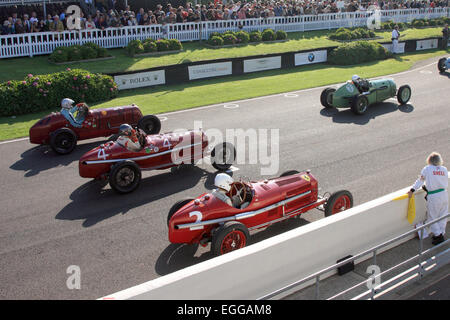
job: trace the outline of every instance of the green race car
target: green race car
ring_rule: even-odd
[[[365,113],[369,105],[377,103],[396,96],[398,101],[402,105],[407,104],[411,96],[411,88],[407,85],[400,86],[398,91],[395,82],[391,79],[365,80],[355,75],[348,81],[337,89],[333,88],[327,88],[322,91],[320,99],[322,105],[326,108],[350,108],[355,114],[360,115]]]

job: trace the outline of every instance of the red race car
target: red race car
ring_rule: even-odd
[[[205,246],[211,241],[211,251],[217,256],[243,247],[247,244],[250,231],[267,227],[274,223],[297,216],[309,210],[317,208],[325,212],[325,217],[353,207],[353,198],[351,193],[345,190],[339,191],[327,196],[318,196],[318,182],[309,171],[300,173],[293,170],[283,173],[280,177],[267,180],[249,182],[241,180],[232,184],[228,196],[233,197],[238,196],[238,205],[231,206],[218,198],[212,193],[205,193],[195,199],[186,199],[175,203],[169,212],[167,220],[169,233],[169,242],[174,243],[199,244]]]
[[[85,103],[76,104],[77,112],[76,118],[79,119],[79,128],[72,125],[66,117],[60,112],[54,112],[39,121],[30,128],[29,135],[30,142],[34,144],[49,144],[54,151],[59,154],[67,154],[73,151],[77,143],[77,140],[83,140],[100,137],[108,137],[117,133],[121,124],[128,123],[143,130],[148,134],[158,134],[162,125],[156,116],[151,115],[143,116],[138,106],[134,105],[102,109],[95,109],[91,110]]]
[[[122,145],[117,141],[111,141],[96,148],[83,155],[79,161],[79,173],[81,177],[108,180],[111,188],[120,193],[128,193],[134,191],[138,186],[141,179],[141,170],[165,169],[188,163],[193,163],[209,155],[211,156],[211,163],[214,168],[223,171],[230,168],[236,157],[236,150],[232,144],[226,142],[218,144],[210,152],[208,148],[208,138],[202,130],[191,130],[183,133],[171,133],[152,135],[146,135],[142,130],[139,134],[139,142],[141,147],[139,151],[132,151]]]

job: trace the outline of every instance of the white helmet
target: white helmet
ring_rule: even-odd
[[[361,78],[357,75],[353,75],[352,77],[352,81],[357,81]]]
[[[214,183],[216,187],[226,190],[228,193],[229,189],[230,191],[231,185],[234,181],[232,177],[227,174],[223,173],[220,173],[216,175]]]
[[[73,103],[75,102],[69,98],[64,98],[61,103],[61,107],[65,109],[69,109],[71,108]]]

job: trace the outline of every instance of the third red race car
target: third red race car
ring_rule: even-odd
[[[136,151],[132,151],[122,145],[117,141],[111,141],[91,150],[82,156],[79,161],[79,173],[81,177],[108,180],[111,188],[120,193],[128,193],[134,191],[138,186],[141,180],[141,170],[148,170],[165,169],[185,164],[194,163],[207,156],[211,156],[211,164],[215,169],[224,171],[231,167],[236,157],[236,150],[232,144],[225,142],[217,144],[211,151],[208,147],[209,141],[203,130],[190,130],[182,133],[171,133],[147,135],[140,130],[139,137],[140,148]]]
[[[265,228],[274,223],[297,216],[312,209],[317,208],[325,212],[325,216],[329,216],[353,207],[353,197],[349,191],[342,190],[327,196],[318,196],[318,182],[309,171],[300,173],[294,170],[283,173],[280,177],[259,181],[239,181],[233,182],[227,195],[238,199],[237,203],[228,204],[218,197],[215,189],[212,193],[205,193],[195,199],[185,199],[175,203],[169,212],[167,220],[169,233],[169,241],[173,243],[200,244],[205,246],[211,241],[211,251],[217,256],[243,247],[248,243],[250,231]]]

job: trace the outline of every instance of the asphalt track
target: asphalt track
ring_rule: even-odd
[[[93,299],[127,288],[211,258],[208,248],[170,244],[167,237],[166,214],[174,202],[185,197],[196,196],[212,188],[215,172],[211,166],[187,167],[175,172],[169,170],[145,172],[139,189],[132,194],[121,196],[112,191],[109,186],[103,187],[78,176],[78,159],[85,152],[99,144],[100,140],[81,142],[75,152],[67,156],[58,156],[46,147],[35,147],[24,139],[0,144],[0,171],[1,177],[0,208],[0,299]],[[362,116],[356,116],[349,110],[325,110],[320,106],[319,97],[322,88],[318,88],[259,98],[171,113],[163,115],[162,133],[179,128],[193,128],[195,120],[202,121],[203,129],[250,128],[279,129],[279,143],[280,161],[278,174],[289,169],[310,169],[318,179],[322,192],[346,189],[353,193],[356,205],[412,184],[423,166],[426,156],[432,151],[439,151],[448,162],[450,158],[450,136],[449,75],[439,75],[436,67],[437,57],[417,64],[412,70],[392,76],[398,85],[409,84],[412,88],[411,104],[399,107],[395,100],[373,106]],[[281,223],[253,235],[251,241],[256,242],[323,217],[323,212],[314,209],[300,218]],[[238,164],[233,177],[247,176],[256,179],[262,178],[259,164]],[[66,285],[68,277],[67,268],[72,265],[79,265],[81,273],[81,289],[69,290]]]

